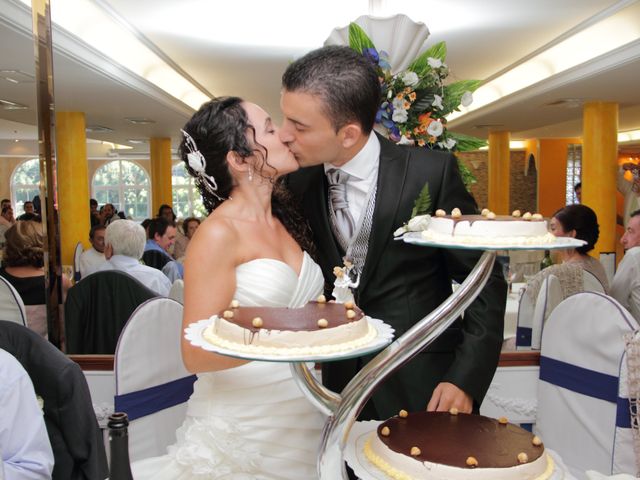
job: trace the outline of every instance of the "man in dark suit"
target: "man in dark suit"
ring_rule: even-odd
[[[478,260],[480,252],[419,247],[393,241],[393,231],[409,219],[414,203],[424,186],[428,183],[431,200],[430,213],[440,208],[449,211],[456,207],[466,214],[476,213],[478,207],[463,185],[455,158],[450,154],[412,147],[398,146],[375,134],[372,130],[380,100],[380,85],[375,71],[365,58],[346,46],[316,49],[290,65],[284,74],[281,107],[285,118],[279,136],[290,148],[303,168],[288,178],[290,187],[299,197],[312,229],[328,291],[334,280],[333,267],[342,265],[344,255],[352,261],[361,278],[354,298],[367,314],[391,324],[399,336],[442,303],[451,292],[451,280],[463,281]],[[455,406],[461,412],[477,411],[496,369],[502,341],[506,286],[500,271],[495,267],[486,287],[465,313],[430,346],[392,376],[378,389],[360,418],[386,418],[397,413],[399,409],[445,411]],[[370,357],[323,364],[323,384],[339,392]]]

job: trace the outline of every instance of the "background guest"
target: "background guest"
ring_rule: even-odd
[[[635,210],[631,214],[624,234],[620,240],[625,250],[625,255],[619,265],[611,285],[610,295],[620,302],[639,322],[640,320],[640,210]]]
[[[164,217],[158,217],[151,220],[148,230],[148,238],[143,256],[143,260],[147,265],[161,270],[172,282],[179,278],[183,278],[183,266],[175,260],[169,252],[174,244],[176,235],[176,228],[174,223],[170,222]]]
[[[24,213],[17,218],[17,220],[27,220],[40,221],[40,217],[35,213],[35,209],[32,201],[25,201],[23,207]]]
[[[7,205],[3,207],[2,208],[0,216],[0,225],[10,226],[14,224],[16,220],[15,219],[13,215],[13,209],[11,205]]]
[[[101,223],[100,215],[98,211],[98,203],[96,199],[91,198],[89,203],[90,205],[90,223],[91,227],[98,225]]]
[[[101,211],[101,215],[102,219],[101,223],[106,226],[113,222],[121,219],[117,214],[114,205],[110,203],[106,203],[103,207]]]
[[[3,261],[4,266],[0,270],[0,275],[7,279],[19,293],[26,307],[27,321],[29,328],[44,336],[47,332],[46,313],[46,297],[44,271],[44,238],[42,224],[31,221],[20,221],[7,230]],[[71,285],[69,280],[66,276],[62,276],[62,296],[61,303],[63,303],[68,289]]]
[[[96,271],[117,270],[127,273],[155,292],[162,296],[168,296],[171,285],[170,280],[159,270],[139,263],[144,251],[146,239],[145,231],[142,226],[131,220],[122,220],[111,224],[106,228],[105,243],[105,256],[106,260]]]
[[[183,222],[181,228],[182,232],[176,236],[173,253],[174,258],[178,259],[178,260],[185,256],[187,247],[190,240],[200,224],[200,220],[194,217],[188,217]],[[177,232],[181,232],[179,228]]]
[[[162,204],[159,208],[158,214],[157,217],[161,217],[165,218],[168,222],[173,223],[175,223],[176,217],[176,216],[171,206],[166,204]]]
[[[17,359],[4,350],[0,348],[0,403],[2,410],[0,417],[0,455],[2,459],[0,466],[0,477],[9,480],[16,479],[51,479],[54,463],[53,453],[45,425],[42,409],[38,403],[33,385],[27,373]]]
[[[106,227],[103,225],[96,225],[91,228],[89,235],[90,242],[92,246],[87,250],[83,251],[80,257],[80,269],[81,277],[84,277],[92,273],[105,262],[105,257],[104,253],[105,249],[105,231]]]

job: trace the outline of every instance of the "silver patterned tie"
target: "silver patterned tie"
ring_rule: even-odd
[[[345,240],[349,241],[353,235],[355,228],[355,224],[348,205],[346,190],[346,184],[350,176],[349,174],[339,169],[331,169],[327,171],[327,177],[329,185],[328,191],[331,204],[335,214],[336,222],[336,227]]]

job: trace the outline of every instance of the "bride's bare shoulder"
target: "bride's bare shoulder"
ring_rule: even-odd
[[[237,242],[239,238],[239,232],[230,219],[224,216],[218,215],[210,215],[197,229],[190,243],[207,250],[218,249],[227,250]]]

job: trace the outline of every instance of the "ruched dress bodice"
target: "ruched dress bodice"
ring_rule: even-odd
[[[133,467],[134,479],[223,479],[228,480],[269,479],[286,480],[316,478],[316,458],[324,418],[303,396],[293,381],[289,364],[254,361],[228,370],[200,374],[194,385],[194,392],[188,403],[186,420],[177,432],[177,443],[168,449],[168,455],[138,462]],[[234,297],[244,306],[301,307],[322,291],[323,281],[321,270],[305,252],[299,276],[288,264],[274,259],[256,259],[240,265],[236,269],[237,288]]]

